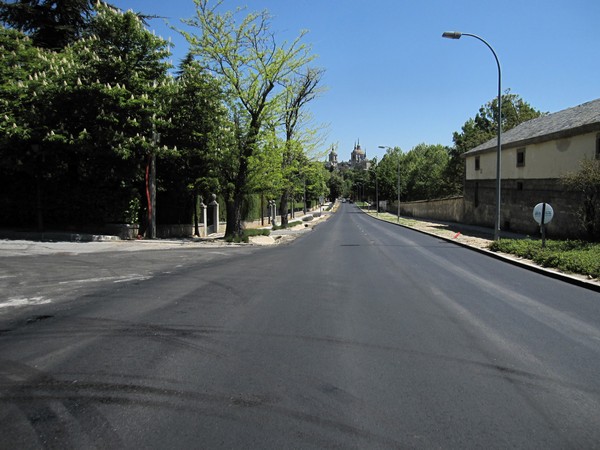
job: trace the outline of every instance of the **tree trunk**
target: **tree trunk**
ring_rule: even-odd
[[[200,236],[199,223],[198,211],[198,207],[199,197],[197,192],[196,191],[193,195],[193,209],[194,231],[194,236]]]
[[[39,232],[44,231],[43,208],[43,191],[42,187],[41,176],[38,175],[36,178],[36,207],[37,225],[37,229]]]
[[[225,236],[228,237],[241,236],[243,231],[242,226],[242,216],[241,212],[242,208],[242,198],[237,198],[231,199],[226,201],[226,209],[227,213],[226,226]]]
[[[281,223],[281,227],[283,228],[287,227],[288,223],[289,223],[288,218],[288,214],[287,210],[288,208],[289,190],[285,190],[281,196],[280,205]]]
[[[147,219],[148,221],[146,231],[146,238],[151,239],[156,239],[156,216],[155,212],[156,196],[156,156],[152,154],[148,156],[146,167],[145,185],[147,206]]]

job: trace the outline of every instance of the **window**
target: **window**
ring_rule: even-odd
[[[600,134],[599,132],[596,136],[596,148],[595,157],[596,159],[600,159]]]
[[[480,158],[481,157],[477,156],[475,158],[475,170],[478,171],[480,170]]]
[[[516,163],[517,167],[524,167],[525,165],[525,148],[520,148],[522,149],[517,149],[517,159]]]
[[[523,182],[521,181],[517,181],[516,185],[517,191],[523,191]]]

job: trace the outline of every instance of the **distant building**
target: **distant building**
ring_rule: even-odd
[[[566,192],[560,178],[570,172],[578,172],[582,159],[600,159],[600,98],[583,104],[525,122],[502,134],[501,171],[501,229],[536,234],[537,226],[532,217],[533,208],[537,203],[544,202],[550,203],[554,210],[554,217],[547,230],[554,236],[573,236],[582,232],[576,212],[582,201],[577,193]],[[495,212],[496,149],[497,142],[495,138],[465,153],[466,173],[464,197],[464,213],[466,222],[491,226],[494,222]]]
[[[338,164],[337,156],[338,158],[338,156],[333,146],[332,147],[330,153],[329,152],[328,162],[327,164],[329,168],[333,169],[337,168]]]
[[[331,170],[337,169],[335,170],[359,169],[368,170],[370,166],[366,153],[361,147],[359,142],[356,142],[352,151],[349,161],[338,161],[338,156],[333,146],[331,149],[326,165]]]

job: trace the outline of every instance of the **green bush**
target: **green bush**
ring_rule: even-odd
[[[245,229],[243,233],[244,235],[249,237],[252,236],[269,236],[270,234],[270,230],[268,229]]]
[[[583,241],[573,240],[558,241],[552,240],[546,241],[546,247],[542,249],[542,242],[538,240],[525,239],[521,240],[502,239],[494,242],[490,245],[490,250],[513,254],[532,261],[544,267],[555,268],[565,272],[577,273],[595,278],[600,278],[600,244],[596,244]]]
[[[244,229],[241,236],[229,236],[225,238],[225,241],[231,243],[249,243],[249,237],[254,236],[270,236],[270,229]]]
[[[282,229],[291,228],[302,223],[300,220],[293,220],[295,221],[288,222],[287,225],[274,225],[272,226],[272,230],[277,230]]]
[[[244,199],[244,201],[242,213],[245,220],[250,221],[256,220],[260,219],[262,214],[261,207],[261,196],[258,194],[248,194]]]

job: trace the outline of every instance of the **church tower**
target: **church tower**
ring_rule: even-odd
[[[353,167],[358,167],[366,165],[366,152],[362,149],[360,145],[360,141],[358,140],[354,147],[354,148],[351,154],[350,165]]]
[[[333,146],[332,145],[329,155],[328,166],[331,168],[336,168],[338,164],[337,156],[338,158],[338,156]]]

